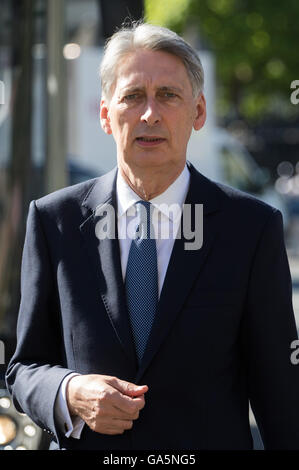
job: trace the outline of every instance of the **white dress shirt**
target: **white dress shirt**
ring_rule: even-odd
[[[161,292],[177,232],[179,227],[181,211],[189,188],[190,174],[186,164],[184,169],[174,182],[161,194],[150,201],[154,207],[153,218],[152,219],[156,241],[157,253],[158,281],[159,296]],[[138,224],[137,214],[134,204],[141,199],[129,186],[118,170],[116,187],[117,203],[117,223],[123,281],[125,276],[130,246]],[[55,404],[55,417],[58,425],[66,437],[80,438],[83,427],[85,423],[80,417],[75,417],[71,418],[68,409],[66,399],[66,389],[68,381],[74,376],[79,374],[72,373],[66,376],[59,389]]]

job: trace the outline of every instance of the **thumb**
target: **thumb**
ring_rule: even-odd
[[[146,385],[138,385],[125,381],[118,379],[115,380],[117,381],[113,384],[116,389],[125,395],[133,397],[134,396],[140,396],[147,392],[148,390],[148,386]]]

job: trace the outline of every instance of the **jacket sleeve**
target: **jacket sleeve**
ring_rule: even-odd
[[[6,374],[6,383],[17,410],[25,413],[38,425],[53,436],[58,443],[62,435],[56,426],[54,414],[55,399],[61,382],[69,374],[74,371],[63,367],[63,352],[62,335],[60,325],[60,311],[54,273],[38,211],[34,200],[30,203],[22,261],[21,276],[21,299],[17,327],[17,343],[16,350],[9,363]]]
[[[254,256],[249,283],[247,307],[242,327],[242,334],[245,358],[247,365],[248,389],[252,409],[262,437],[265,449],[299,449],[299,366],[291,363],[291,344],[297,337],[297,332],[292,303],[292,283],[284,240],[282,216],[279,210],[273,210],[266,221]]]

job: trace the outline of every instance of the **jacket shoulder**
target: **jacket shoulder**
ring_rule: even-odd
[[[62,210],[68,209],[75,206],[81,206],[86,196],[92,189],[99,179],[100,178],[94,178],[80,183],[57,190],[44,196],[40,198],[35,200],[36,207],[42,212],[56,212]]]
[[[258,236],[266,230],[272,230],[276,233],[282,233],[284,225],[283,213],[277,208],[253,195],[219,182],[214,182],[216,191],[220,194],[220,198],[222,201],[223,214],[226,227],[230,227],[240,233],[246,232],[253,237]]]
[[[208,206],[208,211],[216,210],[220,208],[224,210],[226,214],[239,219],[239,220],[250,219],[257,221],[270,217],[274,213],[281,214],[280,210],[274,207],[268,203],[251,194],[228,185],[220,181],[213,180],[206,176],[189,164],[191,175],[191,181],[193,189],[193,199],[199,199]]]
[[[237,208],[250,210],[262,214],[269,214],[280,210],[266,202],[251,194],[246,192],[232,187],[226,184],[218,182],[213,183],[217,186],[218,190],[222,193],[228,204]]]

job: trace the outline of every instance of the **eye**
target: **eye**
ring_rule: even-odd
[[[177,97],[177,96],[174,92],[168,91],[161,91],[160,95],[162,98],[169,99],[173,99]]]
[[[133,101],[138,99],[139,97],[140,99],[140,94],[136,93],[131,93],[133,94],[129,94],[125,96],[124,97],[123,99],[127,101]]]

